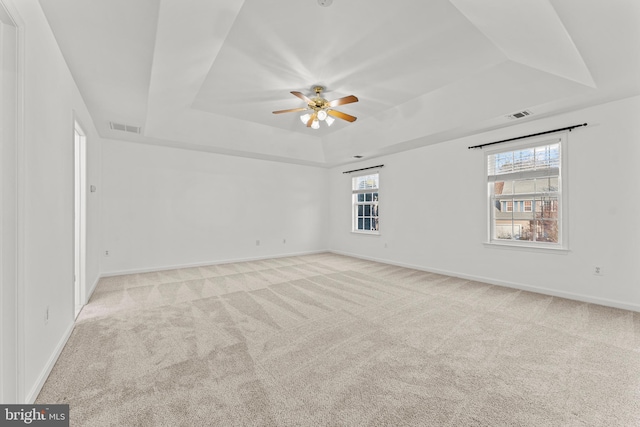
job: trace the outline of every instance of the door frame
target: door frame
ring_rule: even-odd
[[[0,251],[0,292],[2,304],[0,321],[0,403],[25,403],[24,365],[25,347],[24,341],[25,333],[24,253],[25,221],[24,192],[25,178],[24,121],[24,24],[12,0],[0,0],[0,29],[4,32],[10,27],[14,28],[11,39],[0,38],[1,55],[11,55],[12,66],[15,74],[8,83],[6,77],[0,71],[0,91],[10,87],[16,97],[11,110],[0,111],[0,118],[3,122],[3,129],[12,128],[8,138],[0,136],[0,228],[2,235],[2,247]]]
[[[74,174],[73,182],[74,190],[74,226],[73,230],[74,266],[74,285],[73,293],[74,297],[73,308],[73,317],[75,320],[86,302],[85,290],[86,288],[86,257],[87,249],[86,238],[87,174],[87,153],[86,134],[78,119],[74,116],[73,132]]]

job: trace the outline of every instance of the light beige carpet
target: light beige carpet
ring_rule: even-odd
[[[69,403],[73,426],[593,426],[640,426],[640,314],[351,258],[330,253],[115,277],[101,280],[36,402],[41,403]]]

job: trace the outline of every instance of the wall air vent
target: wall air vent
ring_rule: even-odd
[[[111,122],[109,122],[110,129],[120,131],[139,134],[141,133],[141,127],[123,124]]]
[[[527,110],[522,110],[524,111],[517,112],[506,116],[507,118],[512,119],[520,119],[529,116],[533,114],[531,111]]]

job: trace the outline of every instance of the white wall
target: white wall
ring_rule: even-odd
[[[16,369],[18,362],[16,351],[17,336],[17,307],[16,303],[18,294],[17,279],[17,225],[18,221],[17,208],[17,178],[18,128],[18,113],[19,108],[18,88],[20,84],[17,78],[18,59],[17,42],[19,37],[18,26],[10,12],[6,11],[4,6],[0,1],[0,403],[14,403],[18,401],[18,380]]]
[[[413,150],[331,170],[330,182],[330,247],[333,251],[475,279],[636,310],[640,312],[640,228],[636,225],[640,215],[640,123],[640,97],[633,97],[572,113],[526,123],[500,130]],[[584,123],[589,126],[569,132],[568,174],[569,214],[569,251],[561,253],[488,247],[482,244],[486,239],[486,185],[484,179],[484,154],[482,150],[467,150],[468,146]],[[350,177],[341,171],[383,163],[380,175],[380,195],[381,233],[377,236],[350,234]],[[593,275],[594,265],[602,266],[604,275],[600,277]]]
[[[74,183],[73,128],[74,118],[80,121],[87,133],[87,150],[89,182],[98,185],[99,173],[99,149],[98,138],[86,108],[37,1],[33,0],[7,0],[23,23],[24,105],[24,134],[18,166],[18,200],[20,217],[18,221],[18,244],[19,288],[21,293],[19,334],[21,338],[24,364],[19,364],[20,378],[18,401],[33,401],[73,327],[73,213]],[[87,281],[90,285],[97,280],[99,273],[98,244],[95,239],[99,238],[98,198],[90,195],[87,204],[88,226]],[[45,323],[45,311],[49,306],[49,321]]]
[[[326,250],[328,199],[328,170],[319,168],[162,147],[109,140],[102,145],[102,194],[103,252],[109,250],[109,256],[102,256],[102,274],[109,274],[285,255]]]

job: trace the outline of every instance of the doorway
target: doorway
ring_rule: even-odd
[[[86,137],[82,128],[79,123],[75,120],[74,125],[74,235],[74,318],[78,318],[77,317],[85,303],[85,270],[86,248]]]

